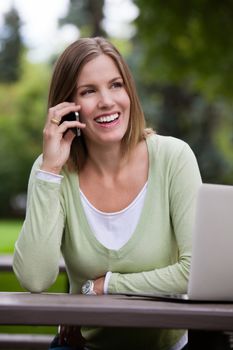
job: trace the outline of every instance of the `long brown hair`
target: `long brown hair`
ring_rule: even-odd
[[[50,86],[48,102],[48,108],[49,108],[65,101],[72,102],[76,92],[77,82],[78,77],[82,68],[86,63],[100,55],[103,54],[107,55],[113,59],[123,79],[125,87],[130,99],[130,114],[128,127],[122,141],[123,150],[127,151],[136,146],[139,141],[146,137],[147,132],[145,129],[145,119],[137,93],[134,81],[130,71],[124,59],[117,49],[107,39],[100,37],[94,38],[82,38],[76,41],[69,46],[65,50],[58,59],[55,65]],[[69,163],[73,169],[81,169],[87,155],[87,150],[85,146],[85,141],[83,136],[74,139],[72,144]]]

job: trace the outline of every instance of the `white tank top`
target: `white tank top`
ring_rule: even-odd
[[[102,212],[95,208],[88,200],[82,191],[80,190],[81,199],[87,219],[92,230],[94,235],[100,243],[104,246],[109,249],[115,250],[119,250],[130,238],[135,230],[137,224],[141,213],[144,202],[145,197],[147,188],[147,181],[146,183],[140,192],[132,202],[127,207],[120,211],[111,213]]]

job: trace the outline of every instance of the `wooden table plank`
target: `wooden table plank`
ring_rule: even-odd
[[[137,327],[148,327],[179,328],[207,330],[222,330],[229,331],[233,330],[233,303],[204,303],[170,302],[116,295],[94,296],[59,294],[2,293],[0,295],[0,324],[21,324],[44,325],[57,325],[62,323],[89,326]]]

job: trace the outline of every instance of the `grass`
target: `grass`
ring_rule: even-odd
[[[15,241],[16,241],[22,226],[22,221],[18,220],[0,220],[0,254],[13,254]],[[52,334],[56,334],[57,327],[43,326],[0,326],[0,333],[17,333]],[[20,285],[16,278],[14,274],[9,272],[0,272],[0,291],[2,292],[6,291],[11,292],[25,291]],[[47,292],[66,292],[67,286],[67,278],[65,274],[60,274],[53,286]]]
[[[8,254],[13,253],[14,245],[15,242],[19,234],[20,230],[22,226],[22,221],[18,220],[0,220],[0,254]]]

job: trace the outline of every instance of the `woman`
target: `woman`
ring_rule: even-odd
[[[186,291],[189,272],[191,251],[191,233],[196,194],[201,181],[196,159],[188,145],[180,140],[155,134],[152,130],[146,128],[143,114],[129,69],[117,49],[103,38],[85,38],[72,43],[57,60],[50,87],[48,114],[44,132],[43,155],[36,160],[30,176],[26,219],[15,247],[14,270],[22,285],[31,292],[45,291],[56,280],[61,251],[64,258],[68,273],[71,293],[98,294],[124,292],[167,292],[182,293]],[[148,349],[180,350],[187,343],[187,333],[182,330],[136,329],[124,329],[82,328],[81,332],[87,349]],[[79,120],[61,122],[63,117],[71,112],[79,112]],[[71,128],[79,128],[82,134],[76,137]],[[81,335],[76,328],[78,340]]]

